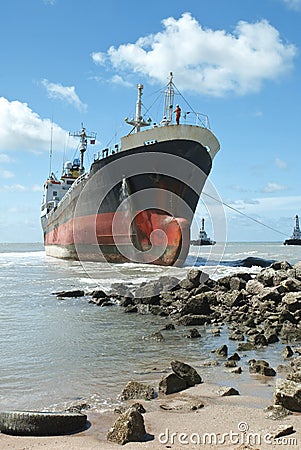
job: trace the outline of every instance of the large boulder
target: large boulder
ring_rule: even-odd
[[[187,387],[191,387],[202,382],[202,380],[200,376],[194,368],[187,364],[180,361],[174,360],[172,361],[171,362],[171,367],[174,373],[179,377],[183,379],[187,383]]]
[[[205,293],[203,294],[199,294],[193,297],[192,297],[185,303],[180,312],[182,316],[189,314],[196,315],[209,315],[213,312],[212,311],[210,307]]]
[[[291,380],[286,380],[278,378],[276,382],[274,393],[274,400],[275,404],[281,405],[285,408],[289,410],[294,411],[301,412],[301,383],[298,383]]]
[[[107,440],[123,445],[129,442],[142,442],[145,438],[146,432],[144,423],[144,419],[141,413],[134,408],[129,408],[127,411],[120,415],[112,427],[109,431],[107,435]]]
[[[122,400],[135,399],[152,399],[155,397],[155,393],[153,387],[144,383],[139,382],[135,381],[130,381],[125,387],[122,392],[120,396],[121,401]]]
[[[170,373],[170,374],[166,376],[160,381],[159,386],[159,391],[167,395],[174,393],[179,392],[187,388],[188,386],[185,380],[174,373]]]

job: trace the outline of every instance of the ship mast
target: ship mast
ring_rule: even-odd
[[[172,121],[173,106],[174,100],[173,76],[173,75],[172,71],[171,73],[170,71],[170,79],[166,90],[164,94],[164,115],[167,119],[170,124]]]
[[[126,117],[125,122],[135,127],[136,132],[140,131],[141,127],[149,126],[151,121],[151,119],[147,120],[149,121],[144,121],[142,115],[141,116],[142,108],[142,100],[143,90],[144,86],[142,84],[138,84],[137,87],[138,91],[138,95],[136,103],[136,113],[135,120],[133,117],[130,121]]]
[[[86,152],[88,139],[91,139],[91,142],[95,143],[96,135],[96,133],[92,132],[91,132],[88,136],[82,122],[82,129],[80,132],[70,133],[69,132],[69,136],[78,137],[80,137],[80,166],[79,170],[81,175],[85,172],[84,165],[84,153]]]

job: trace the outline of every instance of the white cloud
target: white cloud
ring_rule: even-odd
[[[222,96],[230,92],[245,94],[249,92],[259,91],[264,81],[277,79],[292,68],[297,51],[295,45],[284,43],[281,39],[278,30],[264,20],[253,23],[240,21],[232,33],[228,33],[224,30],[214,30],[202,27],[190,13],[185,13],[178,20],[172,17],[163,20],[163,31],[145,37],[141,37],[134,43],[121,44],[118,48],[110,47],[106,54],[93,52],[92,57],[97,64],[104,64],[108,59],[114,69],[119,71],[126,70],[149,76],[153,80],[165,84],[170,71],[174,72],[176,85],[181,89],[192,90],[199,93],[217,96]]]
[[[301,9],[301,0],[283,0],[284,2],[288,7],[288,8],[293,10],[300,11]]]
[[[64,86],[58,83],[54,83],[50,82],[45,78],[42,82],[43,86],[46,88],[49,98],[54,99],[58,99],[68,103],[75,107],[79,110],[86,111],[87,105],[82,102],[81,101],[75,91],[75,86]]]
[[[15,176],[11,171],[5,170],[0,168],[0,179],[9,179],[14,177]]]
[[[127,87],[131,87],[133,86],[132,83],[129,82],[125,80],[119,75],[114,75],[111,80],[113,84],[121,85],[122,86]]]
[[[57,0],[43,0],[44,4],[49,5],[53,5],[51,6],[55,5],[56,1]]]
[[[3,153],[1,154],[0,155],[0,163],[9,163],[13,162],[13,159],[8,155]]]
[[[0,191],[3,192],[23,192],[27,190],[25,186],[20,184],[16,184],[12,185],[5,185],[2,187],[0,187]]]
[[[284,161],[278,158],[276,158],[275,161],[275,165],[280,169],[286,169],[287,167],[287,163]]]
[[[271,193],[285,190],[289,189],[287,187],[287,186],[282,185],[274,182],[269,182],[262,188],[261,192],[267,193]]]
[[[63,150],[66,145],[67,137],[68,133],[57,125],[52,123],[50,119],[43,119],[37,114],[30,109],[26,103],[22,103],[18,101],[8,101],[5,97],[0,97],[0,150],[27,150],[34,152],[49,150],[51,137],[51,127],[53,130],[53,148]],[[68,142],[71,146],[73,140],[69,138]]]

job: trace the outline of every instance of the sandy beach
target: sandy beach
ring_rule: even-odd
[[[248,395],[241,395],[221,397],[217,394],[218,386],[204,382],[179,393],[166,396],[160,395],[156,399],[149,401],[141,401],[146,411],[144,415],[145,427],[148,434],[147,442],[131,443],[122,446],[106,441],[107,432],[119,415],[113,412],[105,413],[87,413],[90,426],[86,431],[67,436],[43,437],[18,437],[0,434],[0,447],[4,450],[25,450],[38,449],[61,450],[92,450],[96,449],[111,450],[123,448],[133,450],[141,449],[146,450],[175,449],[221,449],[226,450],[241,449],[259,449],[300,448],[301,439],[300,426],[300,414],[294,413],[283,418],[275,420],[270,418],[264,408],[272,403],[272,399],[252,396],[252,386]],[[279,431],[281,426],[293,426],[294,432],[275,441],[273,439],[275,432]],[[135,402],[127,401],[128,406]]]

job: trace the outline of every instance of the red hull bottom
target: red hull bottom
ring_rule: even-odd
[[[128,262],[143,263],[170,266],[175,265],[179,266],[183,264],[188,254],[190,241],[190,223],[185,219],[172,217],[155,210],[146,210],[136,214],[134,220],[130,220],[125,212],[79,217],[57,227],[51,232],[45,235],[45,244],[46,254],[53,257],[76,260],[95,261],[105,261],[111,263],[123,263]]]

